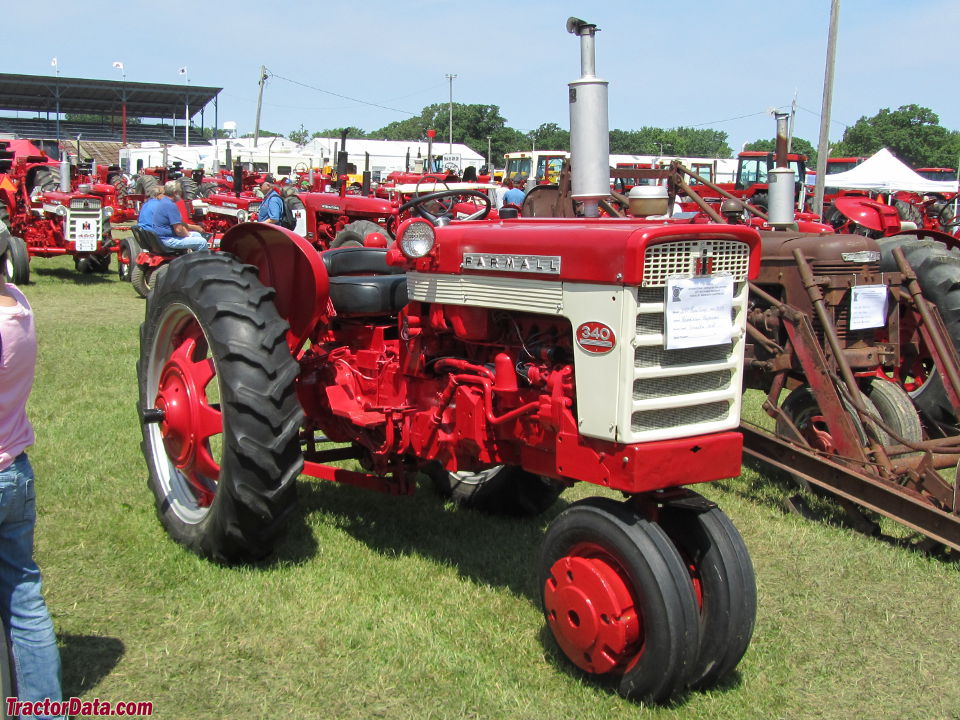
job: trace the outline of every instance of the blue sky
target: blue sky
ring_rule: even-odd
[[[830,0],[747,0],[664,2],[636,0],[612,9],[611,4],[539,0],[484,0],[472,3],[432,0],[273,3],[236,0],[227,3],[103,1],[96,4],[47,0],[40,15],[57,21],[39,24],[36,5],[9,2],[4,12],[4,73],[54,74],[49,60],[56,55],[63,76],[121,79],[112,62],[123,61],[128,81],[182,83],[178,68],[188,66],[191,84],[221,87],[219,121],[235,120],[241,132],[253,131],[260,64],[274,74],[265,88],[261,127],[286,134],[303,124],[309,131],[352,125],[371,130],[418,113],[423,106],[448,100],[447,74],[454,74],[454,102],[496,104],[510,126],[527,131],[547,121],[568,127],[566,84],[579,76],[578,40],[565,32],[565,19],[573,14],[597,25],[597,74],[610,81],[610,123],[612,128],[696,126],[726,131],[732,148],[775,132],[769,108],[787,108],[797,97],[796,135],[817,144]],[[954,0],[842,0],[830,140],[840,140],[845,126],[882,108],[914,103],[933,109],[948,129],[960,129],[960,95],[955,91],[956,28],[960,27],[960,4]],[[337,94],[396,109],[388,110],[346,100]]]

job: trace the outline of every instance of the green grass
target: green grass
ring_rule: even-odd
[[[828,511],[816,522],[782,512],[787,487],[749,468],[741,478],[699,488],[726,510],[743,534],[754,558],[760,605],[754,639],[736,675],[722,689],[690,695],[669,708],[641,708],[572,672],[548,638],[537,606],[534,559],[547,524],[567,502],[596,492],[590,485],[573,488],[546,516],[529,521],[492,518],[450,508],[425,489],[412,498],[394,498],[310,480],[302,482],[300,508],[274,561],[257,567],[225,568],[200,560],[169,540],[155,517],[137,427],[135,362],[144,303],[113,275],[91,278],[74,273],[70,260],[34,260],[32,284],[24,288],[36,308],[41,346],[39,373],[30,408],[39,440],[31,452],[38,479],[39,513],[37,544],[47,597],[62,646],[65,695],[112,700],[151,700],[159,718],[603,718],[960,718],[960,685],[956,673],[960,644],[960,575],[956,564],[855,533]]]

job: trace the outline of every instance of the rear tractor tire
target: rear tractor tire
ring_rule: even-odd
[[[546,534],[538,563],[539,584],[546,623],[565,657],[591,677],[614,684],[620,694],[628,698],[653,703],[664,702],[684,689],[696,663],[700,641],[698,604],[689,573],[677,549],[662,529],[624,504],[607,498],[590,498],[571,505],[554,520]]]
[[[151,296],[154,288],[161,277],[166,271],[169,263],[165,263],[158,266],[144,266],[134,263],[130,270],[130,281],[136,293],[141,297],[147,299]]]
[[[363,246],[366,238],[370,234],[374,232],[378,232],[387,236],[389,245],[389,236],[385,229],[376,223],[366,220],[357,220],[346,225],[339,231],[329,247],[334,248],[348,246]]]
[[[295,502],[295,481],[303,465],[298,439],[303,414],[296,397],[295,382],[299,369],[286,344],[287,323],[279,316],[273,303],[274,292],[261,284],[254,269],[225,254],[195,253],[176,259],[159,279],[142,327],[138,368],[144,454],[160,520],[172,538],[197,554],[224,563],[251,561],[268,555]]]
[[[8,240],[8,248],[2,259],[2,264],[4,275],[7,281],[17,285],[25,285],[29,283],[30,274],[29,255],[26,244],[21,238],[10,236]]]
[[[898,270],[892,251],[899,246],[917,276],[924,298],[937,306],[950,340],[956,349],[960,352],[960,252],[947,249],[944,243],[911,235],[902,235],[879,240],[881,255],[881,270],[893,272]],[[917,385],[910,390],[910,396],[915,406],[933,423],[943,426],[954,426],[960,423],[954,412],[939,374],[929,358],[920,358],[924,369]]]

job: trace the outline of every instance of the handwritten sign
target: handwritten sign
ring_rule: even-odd
[[[665,320],[666,340],[665,345],[668,350],[710,346],[730,343],[732,339],[733,324],[732,319],[733,277],[729,275],[683,278],[672,277],[667,279]]]
[[[850,305],[850,319],[849,330],[857,330],[885,326],[886,322],[887,296],[887,287],[883,285],[864,285],[851,288]]]

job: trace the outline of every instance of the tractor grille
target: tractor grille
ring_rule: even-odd
[[[837,335],[843,346],[861,339],[869,339],[875,335],[875,329],[849,331],[850,317],[850,292],[845,292],[842,296],[841,301],[832,307],[834,325]],[[843,278],[843,285],[847,287],[847,279],[854,275],[865,274],[879,275],[880,269],[878,264],[865,264],[849,263],[833,265],[824,263],[819,265],[815,263],[811,266],[814,276],[831,276]],[[824,332],[818,316],[814,312],[811,317],[814,332],[825,347],[826,345]]]
[[[70,210],[95,210],[99,211],[101,207],[101,201],[96,198],[75,198],[70,200]]]
[[[747,244],[739,241],[712,239],[667,242],[649,246],[645,254],[643,270],[642,288],[665,287],[668,278],[675,276],[688,276],[700,274],[731,274],[736,282],[747,280],[750,250]]]
[[[640,432],[675,428],[682,425],[692,425],[722,421],[729,415],[731,402],[715,402],[697,406],[647,411],[634,413],[632,418],[631,429],[635,432]]]
[[[102,234],[102,215],[99,207],[95,210],[86,210],[80,211],[71,209],[66,219],[64,233],[66,240],[74,242],[76,252],[90,252],[95,251]]]
[[[643,286],[635,289],[637,304],[634,326],[632,375],[630,382],[629,414],[623,417],[624,424],[630,423],[627,442],[641,442],[665,438],[691,436],[735,428],[739,421],[744,336],[748,292],[746,283],[749,266],[749,246],[744,242],[706,239],[664,243],[648,247],[644,261]],[[734,280],[734,295],[731,319],[733,340],[729,343],[711,346],[670,350],[665,349],[664,319],[667,278],[707,273],[712,274],[731,274]]]

